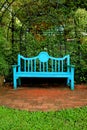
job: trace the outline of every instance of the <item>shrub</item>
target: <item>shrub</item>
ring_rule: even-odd
[[[10,52],[10,45],[7,41],[3,34],[3,30],[1,28],[0,33],[0,75],[4,76],[3,75],[5,76],[9,74],[9,62],[7,57],[9,56]]]
[[[86,82],[87,84],[87,39],[86,42],[81,45],[81,58],[80,62],[81,68],[81,77],[80,78],[81,82]]]

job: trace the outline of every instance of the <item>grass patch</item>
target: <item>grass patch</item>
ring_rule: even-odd
[[[59,111],[42,112],[41,111],[37,112],[32,112],[17,110],[11,109],[4,107],[0,107],[0,130],[87,130],[87,107],[78,108],[74,109],[63,110]]]

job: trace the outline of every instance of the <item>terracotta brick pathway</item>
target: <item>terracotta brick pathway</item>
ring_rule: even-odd
[[[24,87],[24,86],[17,89],[18,90],[13,90],[12,86],[8,87],[6,87],[0,88],[0,106],[4,106],[3,105],[8,107],[20,109],[24,110],[33,111],[37,111],[39,110],[44,111],[57,110],[69,108],[74,108],[78,107],[85,106],[87,105],[87,86],[85,85],[75,85],[75,89],[76,90],[72,91],[67,87],[63,86],[57,86],[43,87],[38,86],[32,87],[33,86],[28,87]]]

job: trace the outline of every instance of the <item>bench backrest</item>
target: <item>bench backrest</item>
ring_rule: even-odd
[[[40,52],[38,56],[33,57],[29,58],[27,58],[19,54],[18,57],[18,65],[20,65],[20,66],[18,70],[18,71],[29,72],[64,72],[68,71],[67,65],[70,65],[70,57],[71,56],[67,55],[61,58],[57,58],[50,56],[49,56],[47,52]]]

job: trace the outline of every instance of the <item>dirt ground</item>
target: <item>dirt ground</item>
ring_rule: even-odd
[[[24,85],[20,87],[18,87],[15,91],[12,86],[13,85],[5,85],[4,87],[0,87],[0,106],[4,106],[16,109],[32,111],[54,111],[64,109],[71,108],[75,108],[85,106],[87,106],[87,85],[75,85],[75,90],[73,91],[71,91],[69,87],[62,85],[52,85],[52,86],[47,84],[43,84],[39,85],[39,84],[34,85],[34,83],[32,87],[32,85]]]

